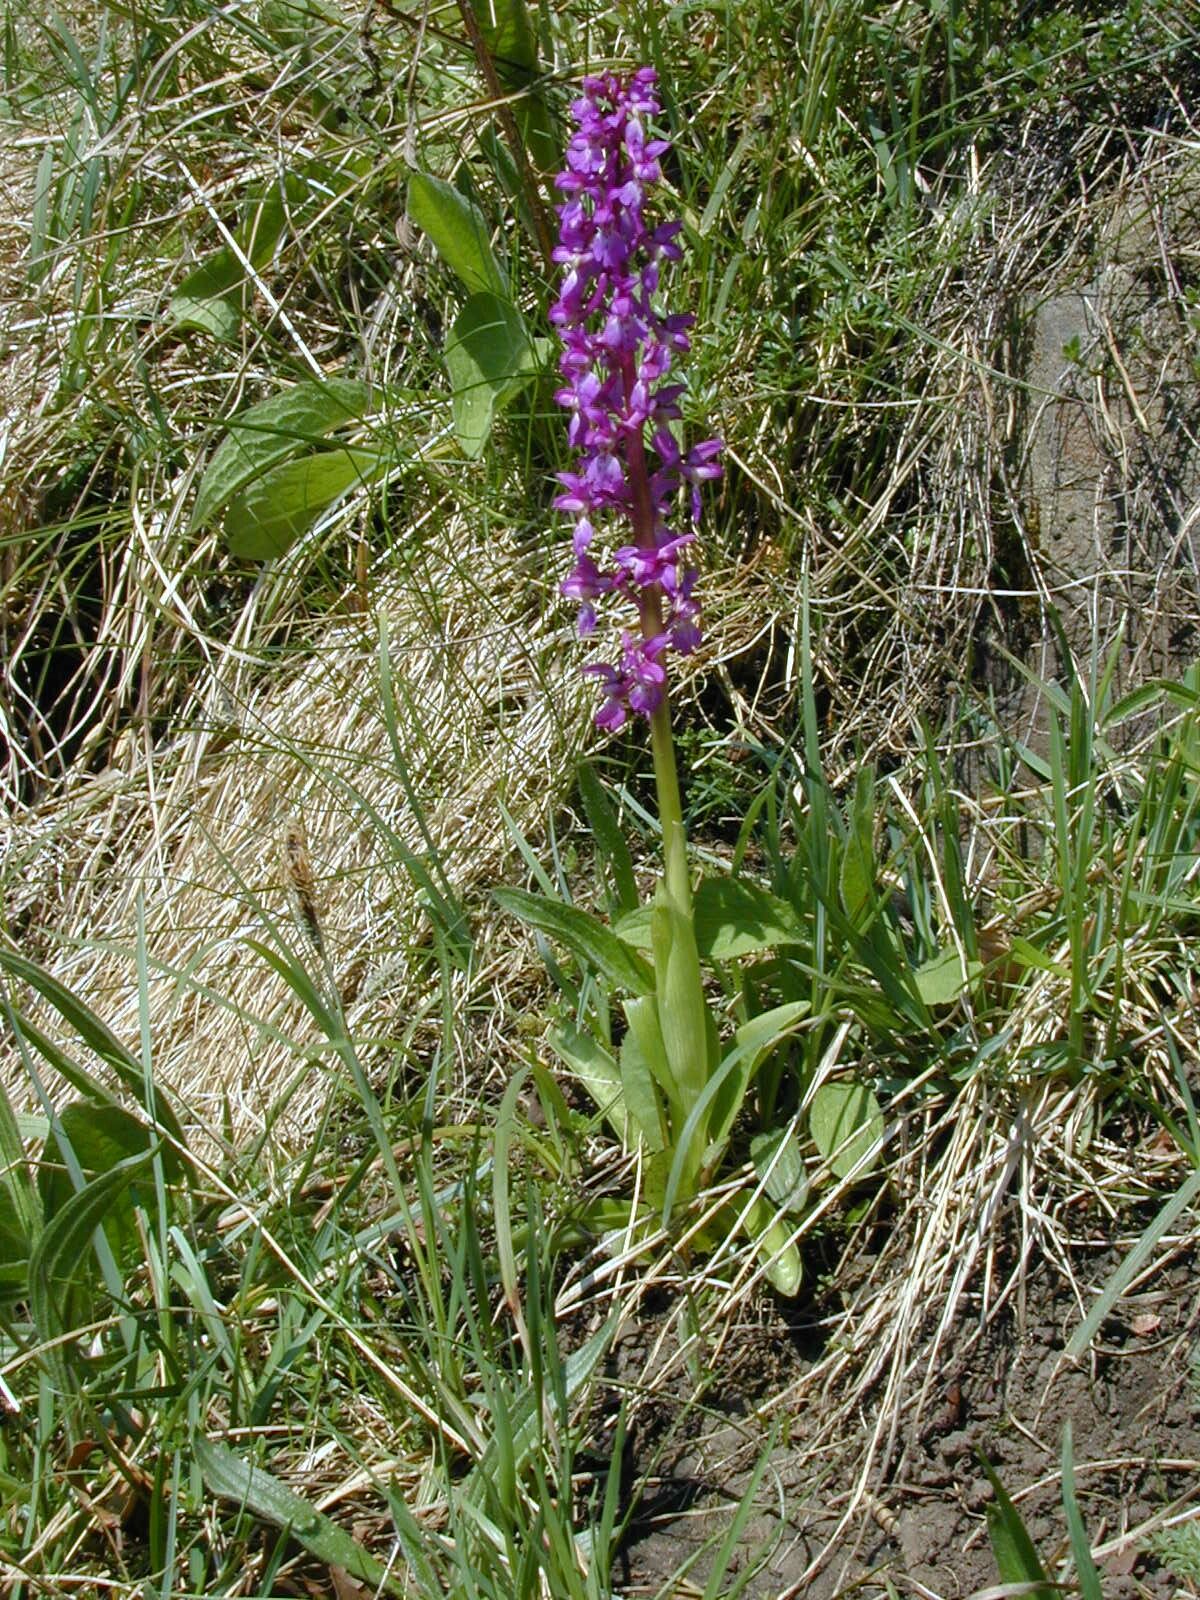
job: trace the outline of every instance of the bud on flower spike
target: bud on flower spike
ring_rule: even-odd
[[[695,570],[685,563],[700,512],[699,484],[720,477],[721,440],[707,440],[684,455],[668,425],[679,419],[682,384],[668,382],[674,356],[688,352],[691,315],[664,315],[655,307],[661,261],[681,259],[677,220],[650,227],[642,212],[648,191],[661,180],[660,158],[670,145],[648,133],[647,122],[660,112],[654,69],[642,68],[625,80],[613,74],[587,78],[571,110],[575,127],[557,187],[564,196],[554,260],[563,266],[563,279],[549,318],[560,330],[563,347],[559,365],[565,383],[555,398],[570,414],[569,441],[578,452],[577,470],[559,475],[562,490],[553,504],[575,516],[574,566],[561,587],[562,594],[581,603],[579,632],[589,636],[597,625],[596,601],[620,595],[637,605],[640,633],[623,632],[618,664],[595,663],[584,670],[601,681],[605,698],[596,719],[601,728],[620,729],[631,710],[652,718],[665,698],[667,648],[687,654],[700,642]],[[678,533],[669,526],[685,482],[689,487],[690,528]],[[597,542],[613,547],[605,557]]]

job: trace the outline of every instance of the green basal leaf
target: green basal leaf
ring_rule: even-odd
[[[957,1001],[967,987],[978,979],[983,969],[979,961],[968,961],[965,974],[963,960],[957,948],[951,947],[940,951],[917,969],[913,975],[916,988],[923,1002],[931,1008],[951,1005]]]
[[[28,1291],[28,1270],[30,1251],[30,1242],[10,1189],[0,1182],[0,1304],[25,1298]]]
[[[192,515],[192,529],[201,530],[256,478],[288,458],[323,441],[333,430],[361,420],[372,408],[372,390],[368,385],[354,380],[332,378],[324,381],[305,381],[252,406],[229,421],[227,433],[213,455],[201,480]]]
[[[225,514],[224,539],[231,554],[241,559],[261,562],[281,556],[338,500],[355,487],[375,481],[387,469],[389,458],[374,451],[346,447],[322,451],[275,467],[258,477],[232,501]]]
[[[150,1149],[120,1161],[71,1197],[48,1221],[30,1257],[29,1273],[31,1310],[41,1338],[56,1339],[72,1322],[67,1306],[75,1291],[89,1292],[98,1274],[96,1258],[90,1246],[92,1235],[104,1223],[117,1200],[128,1195],[130,1182],[149,1162],[154,1151]]]
[[[513,888],[493,889],[493,897],[501,908],[565,946],[583,963],[590,966],[610,982],[637,995],[649,995],[655,992],[654,971],[645,960],[621,941],[614,932],[593,916],[577,907],[536,894]]]
[[[561,1029],[548,1036],[550,1045],[571,1074],[583,1087],[627,1149],[632,1144],[632,1130],[625,1100],[621,1073],[614,1058],[592,1035],[572,1029]]]
[[[506,299],[509,292],[507,277],[492,250],[487,222],[478,206],[446,181],[424,173],[414,173],[409,181],[407,210],[410,220],[426,234],[443,260],[472,294],[486,291]]]
[[[651,1067],[644,1054],[638,1032],[631,1029],[622,1043],[620,1054],[620,1071],[625,1103],[639,1132],[645,1150],[653,1156],[667,1148],[667,1130],[664,1123],[662,1100]],[[654,1004],[647,998],[630,1004],[645,1006]]]
[[[238,1506],[271,1525],[284,1530],[314,1556],[331,1567],[339,1567],[375,1592],[404,1593],[402,1583],[342,1528],[263,1469],[248,1463],[225,1445],[194,1435],[191,1448],[209,1493]]]
[[[697,946],[707,959],[726,960],[804,941],[803,929],[791,906],[765,889],[744,878],[707,878],[702,881],[695,895],[695,923]]]
[[[682,1108],[677,1088],[672,1076],[660,1025],[657,1000],[654,996],[645,996],[625,1002],[624,1008],[630,1032],[636,1039],[641,1054],[655,1082],[671,1108],[673,1125],[680,1125]]]
[[[628,1197],[598,1196],[584,1199],[570,1210],[554,1228],[555,1249],[568,1249],[590,1244],[604,1235],[626,1232],[630,1226],[633,1214],[633,1200]]]
[[[1027,939],[1019,935],[1014,935],[1010,940],[1008,956],[1020,966],[1048,972],[1069,979],[1070,970],[1068,965],[1054,960]]]
[[[303,47],[332,25],[336,25],[336,13],[318,0],[260,0],[257,10],[257,23],[278,44],[288,49]]]
[[[270,263],[285,226],[284,196],[277,187],[267,193],[251,202],[247,217],[234,234],[237,249],[225,245],[206,258],[181,281],[169,303],[168,314],[173,325],[194,327],[223,339],[234,336],[243,311],[242,292],[248,280],[247,262],[253,271],[260,271]]]
[[[881,1139],[884,1127],[882,1112],[873,1092],[864,1085],[839,1081],[825,1082],[816,1090],[809,1111],[809,1125],[815,1143],[835,1175],[840,1178],[850,1174]],[[858,1176],[863,1177],[877,1158],[872,1158],[870,1165],[859,1170]]]
[[[696,944],[702,960],[729,960],[807,941],[799,919],[789,904],[753,882],[743,878],[714,877],[702,879],[694,895],[694,923]],[[638,949],[652,949],[651,910],[647,905],[629,913],[616,924],[616,931],[623,940]]]
[[[797,1245],[791,1238],[791,1229],[767,1200],[760,1196],[751,1202],[742,1225],[742,1231],[754,1246],[757,1257],[764,1266],[767,1279],[780,1294],[790,1298],[798,1294],[803,1278],[802,1262]]]
[[[792,1127],[757,1134],[752,1138],[750,1148],[751,1160],[758,1178],[764,1182],[766,1195],[780,1210],[801,1215],[806,1207],[810,1187],[799,1143]]]
[[[472,0],[472,8],[501,82],[509,89],[520,89],[527,84],[537,65],[537,37],[524,0]]]
[[[180,1148],[185,1144],[179,1122],[160,1089],[147,1083],[140,1063],[100,1018],[62,982],[32,960],[0,945],[0,965],[19,982],[29,984],[53,1007],[80,1039],[111,1068],[124,1086],[143,1107],[151,1121],[156,1120]],[[80,1092],[99,1103],[118,1104],[115,1096],[99,1080],[66,1055],[64,1051],[21,1012],[13,1009],[22,1031],[45,1058]]]
[[[704,1088],[717,1064],[712,1045],[715,1034],[704,993],[692,920],[673,903],[665,883],[658,884],[651,918],[658,1017],[676,1096],[685,1111],[689,1111]]]
[[[648,952],[652,951],[652,937],[651,926],[652,906],[642,905],[628,912],[614,923],[614,931],[621,940],[635,949]]]
[[[172,297],[169,308],[172,323],[176,328],[193,330],[206,334],[220,342],[229,342],[235,338],[241,321],[241,309],[237,300],[228,294],[206,298],[181,292]]]
[[[501,83],[511,92],[525,91],[513,105],[513,113],[527,153],[535,168],[544,172],[556,171],[561,165],[561,141],[556,123],[541,92],[535,87],[538,70],[537,35],[524,0],[471,0],[480,29]]]
[[[30,1136],[24,1125],[25,1120],[15,1113],[4,1085],[0,1082],[0,1205],[3,1209],[0,1229],[8,1235],[8,1243],[0,1237],[0,1261],[24,1259],[40,1234],[45,1217],[26,1155],[24,1139]]]
[[[154,1136],[144,1123],[120,1106],[84,1100],[65,1105],[58,1118],[62,1133],[87,1179],[102,1175],[128,1159],[144,1156],[156,1143]],[[76,1191],[65,1165],[65,1159],[56,1130],[50,1131],[39,1173],[38,1185],[44,1217],[49,1221],[71,1201]],[[115,1196],[102,1224],[118,1259],[138,1245],[132,1198],[128,1193]],[[169,1181],[178,1181],[183,1174],[179,1158],[168,1146],[162,1150],[165,1173]]]
[[[755,1075],[772,1053],[809,1015],[811,1007],[807,999],[788,1003],[753,1017],[737,1030],[733,1046],[721,1064],[721,1084],[713,1099],[713,1106],[708,1125],[708,1139],[711,1146],[720,1148],[727,1139]]]
[[[535,89],[528,92],[515,106],[515,118],[531,162],[535,169],[547,175],[561,169],[563,140],[559,125],[550,107],[540,91]]]
[[[496,293],[474,293],[456,319],[447,340],[444,358],[451,382],[453,427],[465,454],[473,460],[481,454],[490,434],[496,416],[539,370],[538,354],[518,307]]]
[[[874,846],[874,772],[869,768],[861,768],[858,773],[850,813],[850,831],[843,848],[839,878],[839,888],[844,911],[853,925],[859,926],[867,919],[875,904],[877,875]]]
[[[763,1195],[755,1195],[747,1201],[746,1195],[735,1195],[721,1209],[698,1240],[702,1247],[712,1251],[732,1232],[737,1232],[753,1246],[755,1255],[763,1265],[768,1282],[780,1294],[797,1295],[803,1280],[803,1268],[799,1250],[792,1239],[792,1231],[786,1221]]]

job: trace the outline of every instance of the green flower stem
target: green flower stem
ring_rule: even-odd
[[[652,750],[664,854],[664,876],[669,895],[679,911],[690,918],[692,914],[691,886],[687,863],[685,834],[675,752],[671,728],[669,704],[665,698],[650,720]]]
[[[692,918],[692,900],[676,760],[671,727],[668,689],[665,685],[662,701],[650,719],[652,750],[664,854],[664,873],[667,890],[680,913]],[[643,438],[636,432],[630,436],[627,445],[630,484],[633,492],[633,524],[638,544],[644,548],[654,548],[654,512]],[[657,590],[644,591],[639,598],[639,619],[644,640],[657,638],[663,631],[662,596]],[[631,357],[626,363],[627,390],[633,386],[635,376]]]
[[[683,823],[682,806],[670,716],[669,694],[665,687],[662,701],[650,719],[651,741],[660,823],[663,837],[664,875],[667,889],[678,911],[692,918],[692,896],[686,856],[686,837]],[[657,637],[663,628],[661,597],[654,592],[640,597],[639,616],[643,637],[649,639]],[[634,486],[646,479],[644,471],[640,474],[633,473]]]

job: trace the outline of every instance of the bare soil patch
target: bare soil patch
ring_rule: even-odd
[[[1108,1281],[1123,1252],[1100,1249],[1062,1265],[1039,1262],[983,1326],[968,1305],[943,1347],[920,1402],[898,1409],[894,1435],[865,1474],[860,1467],[880,1420],[867,1393],[856,1433],[830,1440],[811,1380],[821,1368],[823,1329],[833,1321],[819,1294],[800,1310],[763,1302],[713,1350],[702,1385],[674,1355],[683,1321],[678,1302],[649,1304],[615,1349],[610,1377],[631,1410],[623,1478],[644,1487],[626,1536],[617,1575],[625,1594],[701,1593],[743,1499],[752,1501],[720,1592],[777,1597],[855,1595],[967,1596],[999,1582],[987,1534],[986,1506],[994,1498],[979,1457],[986,1455],[1017,1504],[1052,1577],[1068,1553],[1060,1470],[1063,1427],[1071,1423],[1078,1499],[1107,1597],[1168,1597],[1193,1592],[1147,1548],[1147,1537],[1164,1518],[1200,1498],[1200,1399],[1188,1373],[1200,1323],[1200,1288],[1194,1254],[1182,1244],[1117,1304],[1084,1363],[1068,1362],[1064,1349],[1094,1295]]]

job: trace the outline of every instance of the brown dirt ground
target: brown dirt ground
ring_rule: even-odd
[[[1200,1498],[1200,1390],[1188,1378],[1200,1324],[1200,1284],[1192,1251],[1179,1250],[1117,1304],[1082,1365],[1067,1362],[1063,1349],[1080,1320],[1079,1299],[1061,1272],[1044,1262],[1029,1271],[1024,1294],[1005,1303],[984,1327],[965,1316],[945,1345],[931,1394],[876,1457],[866,1482],[858,1485],[853,1471],[878,1420],[866,1395],[858,1435],[829,1444],[804,1385],[821,1353],[821,1307],[816,1301],[800,1311],[764,1304],[721,1345],[701,1390],[683,1369],[665,1386],[658,1382],[678,1305],[649,1303],[613,1353],[609,1400],[624,1392],[631,1417],[622,1472],[626,1485],[644,1484],[613,1577],[626,1596],[700,1595],[740,1502],[750,1492],[753,1502],[718,1594],[823,1600],[852,1591],[863,1600],[906,1593],[932,1600],[973,1594],[999,1582],[987,1534],[985,1506],[994,1497],[979,1460],[984,1453],[1015,1500],[1051,1576],[1062,1576],[1068,1545],[1061,1495],[1060,1462],[1064,1424],[1072,1426],[1077,1495],[1107,1600],[1157,1600],[1197,1593],[1147,1549],[1147,1523]],[[1110,1279],[1121,1253],[1109,1251],[1071,1265],[1085,1304]],[[767,1446],[765,1470],[755,1487],[753,1471]],[[605,1453],[605,1428],[599,1428],[597,1465]]]

